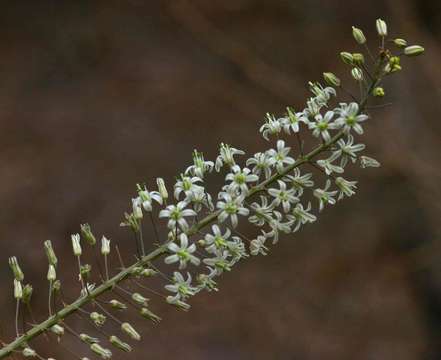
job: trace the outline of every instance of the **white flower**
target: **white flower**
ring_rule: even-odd
[[[352,190],[357,188],[356,183],[357,185],[357,181],[348,181],[341,177],[337,177],[335,181],[335,183],[339,189],[340,190],[338,198],[338,200],[342,199],[345,196],[349,197],[356,193],[354,192],[356,191]]]
[[[217,225],[213,225],[212,230],[213,234],[206,234],[205,237],[205,246],[206,244],[205,250],[210,253],[215,253],[219,250],[224,249],[227,247],[228,243],[228,239],[231,235],[231,231],[227,228],[223,236],[220,230],[220,229]]]
[[[354,144],[354,139],[352,135],[348,134],[346,143],[344,139],[338,139],[337,145],[341,148],[334,152],[341,156],[340,164],[341,168],[346,166],[349,159],[355,164],[357,157],[356,153],[361,151],[365,149],[365,144]]]
[[[284,169],[284,165],[291,165],[295,163],[294,159],[288,156],[288,152],[289,153],[291,148],[289,147],[285,147],[285,142],[282,140],[278,140],[277,143],[277,150],[271,149],[267,151],[267,152],[270,157],[271,161],[273,161],[276,166],[277,171],[281,173]]]
[[[312,178],[312,174],[311,173],[307,173],[303,175],[301,175],[299,168],[295,168],[294,171],[294,175],[288,175],[284,177],[284,181],[289,181],[291,186],[297,191],[297,195],[300,196],[303,194],[304,188],[311,187],[315,184],[314,183],[311,179]]]
[[[216,171],[219,172],[221,167],[225,164],[226,165],[230,167],[231,167],[236,164],[235,163],[234,156],[237,155],[243,155],[246,153],[241,150],[236,149],[231,147],[227,144],[221,143],[220,148],[220,155],[216,158],[215,167]]]
[[[268,194],[274,197],[273,206],[279,206],[281,203],[283,208],[284,212],[289,212],[291,208],[291,204],[294,204],[300,201],[295,195],[295,189],[287,189],[285,181],[278,180],[279,189],[271,188],[267,190]]]
[[[214,268],[207,266],[209,273],[207,274],[199,274],[197,278],[198,286],[199,289],[205,289],[210,292],[211,291],[218,291],[218,288],[216,287],[216,283],[213,279],[216,275],[217,277],[217,272]]]
[[[137,186],[138,190],[138,194],[141,204],[145,211],[150,212],[152,211],[152,203],[154,199],[158,204],[162,205],[163,201],[163,200],[159,192],[155,191],[148,191],[144,185],[144,189],[138,184]]]
[[[159,214],[159,218],[169,218],[168,224],[168,228],[173,229],[177,226],[175,225],[178,224],[180,228],[184,231],[188,229],[188,224],[184,217],[196,216],[196,211],[189,209],[185,209],[187,202],[182,201],[175,205],[170,205],[165,209],[161,210]]]
[[[261,204],[254,202],[251,204],[251,208],[254,214],[254,215],[250,216],[248,220],[252,223],[258,226],[262,226],[267,222],[271,220],[271,216],[274,209],[273,203],[269,204],[268,201],[267,197],[261,195],[260,198],[261,200]]]
[[[327,87],[323,88],[323,87],[320,83],[316,82],[316,83],[309,82],[310,90],[315,96],[315,100],[318,104],[322,105],[326,105],[326,104],[332,96],[336,96],[336,91],[335,89],[331,87]]]
[[[225,201],[217,201],[217,208],[221,210],[218,216],[219,222],[224,222],[229,216],[231,219],[232,227],[236,227],[238,223],[238,215],[248,216],[250,210],[242,206],[243,200],[243,196],[238,196],[233,198],[230,193],[224,192],[219,193],[219,198]]]
[[[290,134],[291,130],[293,133],[298,133],[300,129],[299,124],[302,122],[307,122],[307,120],[303,112],[296,112],[292,109],[288,107],[287,110],[287,116],[282,119],[283,127],[284,131],[288,134]]]
[[[264,235],[260,235],[255,239],[250,242],[250,251],[251,255],[255,256],[259,254],[266,255],[267,255],[268,248],[265,246],[265,242],[267,239]]]
[[[299,230],[300,226],[309,222],[310,223],[311,223],[317,220],[316,216],[310,213],[311,208],[311,204],[309,201],[306,209],[304,209],[302,204],[300,203],[297,204],[291,213],[287,215],[287,218],[292,221],[295,226],[293,230],[291,231],[295,232]]]
[[[337,165],[332,164],[332,162],[336,160],[338,158],[339,154],[335,152],[327,159],[321,159],[316,162],[317,164],[318,165],[324,169],[326,174],[329,175],[335,172],[336,173],[343,173],[344,169],[341,167]]]
[[[248,166],[253,165],[252,172],[258,176],[260,176],[262,172],[265,174],[265,178],[268,179],[271,175],[271,168],[274,162],[274,159],[270,158],[268,154],[259,152],[259,153],[254,154],[254,157],[250,158],[246,161],[246,165]]]
[[[334,118],[334,111],[327,111],[324,117],[320,114],[316,115],[313,122],[309,122],[309,129],[313,130],[312,134],[316,137],[322,137],[324,141],[328,142],[331,140],[331,136],[329,132],[330,129],[335,129],[338,127],[336,123],[330,121]]]
[[[381,165],[376,159],[369,157],[365,156],[361,156],[360,159],[360,164],[362,168],[373,167],[380,167]]]
[[[213,267],[214,267],[215,271],[216,271],[216,275],[219,275],[223,273],[223,271],[230,271],[231,269],[231,265],[230,261],[228,261],[229,252],[225,250],[226,251],[221,251],[217,252],[215,257],[211,258],[207,258],[202,261],[208,266]]]
[[[335,204],[335,200],[333,197],[339,192],[337,191],[328,191],[331,185],[331,183],[329,179],[327,179],[326,184],[324,189],[315,189],[313,193],[313,194],[319,201],[319,211],[322,211],[325,205],[328,204]]]
[[[273,135],[278,134],[281,132],[282,128],[282,123],[281,119],[275,119],[274,116],[268,113],[266,114],[267,122],[261,126],[259,130],[262,134],[263,138],[269,141],[269,135]]]
[[[273,212],[276,218],[272,218],[270,222],[269,223],[270,228],[271,226],[271,231],[269,232],[264,235],[268,238],[272,237],[273,239],[273,244],[276,244],[279,240],[279,233],[281,232],[286,233],[290,233],[291,231],[290,222],[282,222],[283,218],[283,216],[280,212],[276,211]]]
[[[189,304],[184,301],[181,300],[179,294],[174,295],[176,296],[167,296],[166,298],[166,302],[179,308],[186,311],[190,309],[191,307]]]
[[[194,176],[196,176],[202,179],[204,178],[204,174],[207,172],[211,172],[212,171],[214,167],[214,163],[211,161],[205,161],[203,155],[203,153],[199,152],[196,150],[194,150],[193,155],[193,159],[194,165],[193,165],[189,167],[185,170],[185,174],[190,174]]]
[[[238,165],[234,165],[231,169],[231,173],[227,174],[225,180],[232,182],[228,186],[232,193],[240,192],[245,195],[248,193],[248,187],[247,183],[253,182],[257,182],[260,178],[254,174],[250,174],[250,169],[246,168],[241,169]]]
[[[201,211],[202,207],[203,206],[204,206],[211,211],[215,210],[214,209],[214,206],[212,200],[212,198],[210,194],[206,192],[204,188],[200,188],[202,189],[196,189],[189,194],[187,198],[187,202],[188,201],[192,204],[195,211],[197,212]]]
[[[179,269],[183,269],[187,267],[187,263],[189,262],[197,266],[200,264],[200,260],[196,256],[192,255],[196,250],[196,246],[194,243],[189,246],[188,236],[183,233],[179,235],[180,245],[179,247],[175,242],[168,243],[167,249],[174,254],[167,256],[164,260],[166,264],[171,264],[179,261]]]
[[[317,114],[318,116],[323,105],[318,103],[315,98],[310,98],[307,102],[307,107],[304,109],[305,121],[306,124],[309,124],[309,119],[314,119]]]
[[[183,191],[186,196],[186,198],[189,197],[192,192],[201,190],[203,187],[196,184],[202,182],[202,179],[196,176],[192,177],[181,175],[181,179],[177,181],[175,185],[174,186],[174,195],[176,199],[179,199],[179,196]]]
[[[337,113],[339,117],[334,121],[339,127],[343,127],[343,130],[348,134],[352,128],[357,134],[363,134],[363,129],[360,123],[368,119],[368,116],[364,114],[359,114],[359,107],[357,103],[353,102],[349,104],[344,103],[340,103],[340,108],[335,109],[336,115]]]
[[[247,251],[246,250],[245,245],[241,239],[237,236],[233,236],[231,241],[227,241],[227,247],[230,254],[232,256],[231,265],[233,265],[241,259],[247,257],[248,257]]]
[[[174,272],[173,279],[173,284],[169,284],[165,285],[165,289],[169,291],[175,293],[179,300],[185,300],[191,296],[195,295],[198,291],[198,288],[191,286],[192,278],[191,274],[187,271],[187,277],[186,281],[180,272]]]

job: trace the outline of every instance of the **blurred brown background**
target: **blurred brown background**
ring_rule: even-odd
[[[0,8],[0,137],[0,228],[1,340],[10,340],[13,335],[13,303],[7,257],[18,255],[27,279],[37,288],[34,309],[39,320],[45,315],[47,268],[41,242],[51,238],[63,264],[60,276],[67,281],[75,275],[69,237],[82,222],[89,222],[98,235],[104,233],[122,245],[127,262],[133,250],[132,238],[117,226],[135,190],[134,184],[144,180],[152,187],[155,177],[162,176],[169,182],[189,163],[194,146],[213,159],[221,140],[252,153],[266,146],[256,133],[266,111],[281,113],[286,105],[303,106],[307,95],[306,81],[320,78],[322,71],[333,71],[347,81],[346,69],[336,55],[341,50],[357,50],[351,35],[351,24],[363,28],[371,44],[375,44],[375,18],[384,17],[392,34],[426,46],[426,56],[404,61],[402,73],[387,82],[385,101],[394,105],[373,110],[365,139],[369,153],[381,161],[383,168],[352,172],[360,181],[358,195],[324,212],[315,225],[282,240],[267,257],[258,257],[244,263],[220,280],[220,293],[197,295],[188,314],[163,305],[159,310],[164,320],[158,327],[132,320],[145,334],[143,344],[127,358],[115,352],[115,359],[360,359],[441,359],[440,177],[441,19],[440,2],[435,0],[368,1],[262,0],[206,1],[2,1]],[[41,339],[32,345],[44,356],[52,355],[60,359],[75,358],[54,343],[49,346]],[[81,355],[86,349],[70,336],[62,342]],[[70,324],[79,328],[81,321],[73,316]]]

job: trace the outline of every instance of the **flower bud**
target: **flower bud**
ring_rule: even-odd
[[[95,324],[95,325],[100,326],[104,325],[104,324],[106,320],[106,316],[97,312],[93,312],[89,314],[90,318]]]
[[[36,357],[37,355],[37,353],[32,349],[28,347],[25,347],[22,352],[22,355],[25,357]]]
[[[29,304],[32,296],[33,291],[33,287],[29,284],[27,284],[23,287],[22,291],[23,290],[22,302],[26,304]]]
[[[339,87],[341,83],[340,79],[334,74],[330,72],[324,72],[323,75],[325,81],[328,85],[333,86]]]
[[[411,45],[413,46],[409,46],[404,49],[404,54],[407,56],[417,56],[422,54],[425,50],[422,46],[416,45]]]
[[[24,277],[24,275],[19,265],[16,257],[14,256],[9,258],[9,265],[11,269],[13,272],[15,279],[19,281],[23,281]]]
[[[381,87],[376,87],[374,88],[372,93],[374,97],[384,97],[385,93],[383,88]]]
[[[141,336],[140,335],[128,322],[121,324],[121,330],[125,333],[131,338],[138,341],[141,340]]]
[[[144,307],[140,310],[140,312],[141,316],[152,321],[156,323],[159,323],[162,319],[158,316],[148,309]]]
[[[161,178],[157,178],[156,181],[157,181],[158,191],[161,196],[163,200],[167,200],[168,198],[168,193],[165,184],[164,180]]]
[[[54,292],[59,292],[61,288],[61,281],[59,280],[55,280],[53,283],[52,287]]]
[[[112,355],[112,352],[109,350],[102,347],[98,344],[97,343],[93,343],[90,347],[91,351],[92,351],[98,355],[103,359],[111,359]]]
[[[53,333],[59,336],[65,335],[64,334],[64,328],[61,326],[57,324],[53,325],[50,329]]]
[[[364,58],[363,54],[359,53],[354,53],[353,55],[352,53],[353,59],[353,64],[359,66],[363,65],[365,61]]]
[[[341,52],[340,55],[341,58],[344,63],[349,65],[353,65],[353,57],[351,53],[347,52]]]
[[[157,274],[157,271],[153,270],[154,269],[146,268],[148,269],[144,269],[141,273],[141,275],[145,277],[149,277],[153,276]]]
[[[103,236],[101,240],[101,251],[102,255],[108,255],[110,252],[110,240]]]
[[[363,79],[363,73],[361,69],[357,67],[355,67],[351,70],[351,74],[353,78],[357,81],[362,81]]]
[[[14,280],[14,298],[17,299],[22,299],[23,295],[23,291],[21,282],[15,279]]]
[[[81,224],[80,227],[81,229],[81,233],[86,241],[91,245],[94,246],[96,243],[96,239],[93,233],[92,233],[90,225],[87,223],[85,224]]]
[[[112,308],[119,310],[123,310],[127,309],[127,306],[123,303],[117,300],[113,299],[109,301],[109,305],[110,304]]]
[[[92,337],[86,334],[82,333],[80,335],[79,333],[79,338],[84,342],[88,344],[98,343],[99,341],[99,339],[98,338]]]
[[[109,337],[109,341],[112,345],[121,350],[126,352],[130,352],[132,351],[132,347],[128,344],[122,341],[117,337],[112,335],[112,336]]]
[[[52,244],[50,240],[46,240],[44,243],[44,247],[46,255],[48,259],[49,264],[56,266],[57,266],[57,258],[53,249]]]
[[[78,233],[76,234],[71,235],[72,244],[73,252],[75,256],[81,256],[82,253],[82,249],[80,243],[80,236]]]
[[[407,41],[403,39],[397,38],[393,40],[394,44],[398,47],[401,48],[403,48],[407,46]]]
[[[50,264],[48,270],[47,276],[47,280],[51,282],[56,280],[56,271],[54,266]]]
[[[133,301],[134,301],[138,304],[145,306],[147,306],[149,299],[145,297],[138,293],[133,293],[132,296],[131,295]]]
[[[136,218],[134,219],[138,219],[138,220],[143,218],[143,214],[141,206],[141,203],[139,198],[134,198],[133,200],[132,198],[132,202],[133,216]]]
[[[377,19],[376,22],[376,26],[377,32],[379,36],[383,37],[387,36],[387,25],[385,21],[381,19]]]
[[[360,159],[360,164],[361,168],[375,167],[376,168],[381,166],[381,165],[376,159],[369,157],[365,156],[361,156]]]
[[[365,44],[366,42],[366,38],[364,34],[361,29],[357,28],[353,26],[352,27],[352,33],[354,38],[357,42],[359,44]]]
[[[80,270],[80,275],[82,279],[87,279],[91,276],[90,275],[92,269],[91,265],[87,264],[83,264],[85,265],[81,265]]]

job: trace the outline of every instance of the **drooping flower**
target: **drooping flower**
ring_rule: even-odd
[[[353,190],[357,188],[356,183],[357,185],[357,181],[348,181],[341,177],[337,177],[335,181],[336,186],[340,189],[339,193],[338,200],[340,200],[345,196],[349,197],[356,193],[354,192],[356,191]]]
[[[333,205],[336,201],[334,198],[338,192],[339,191],[328,191],[331,185],[331,180],[327,179],[324,190],[319,188],[314,190],[313,194],[319,201],[319,211],[322,211],[325,205],[329,204]]]

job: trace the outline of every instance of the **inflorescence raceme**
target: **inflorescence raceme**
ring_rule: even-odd
[[[376,25],[380,45],[377,52],[372,54],[363,31],[353,26],[351,34],[366,54],[341,52],[340,57],[350,68],[350,74],[359,87],[359,95],[354,95],[347,90],[337,76],[330,72],[323,73],[325,84],[309,82],[311,94],[303,110],[298,111],[289,107],[281,118],[268,113],[260,131],[264,139],[275,142],[274,146],[240,162],[245,152],[224,143],[220,145],[219,155],[214,162],[205,160],[203,154],[195,150],[193,154],[193,163],[177,178],[171,197],[163,180],[157,178],[157,190],[151,191],[138,183],[136,196],[132,200],[131,212],[125,214],[122,224],[134,232],[137,250],[137,262],[125,267],[117,246],[111,251],[111,240],[102,236],[100,249],[105,272],[100,274],[100,283],[92,283],[92,265],[83,262],[83,247],[88,246],[97,247],[97,240],[88,224],[81,225],[80,233],[71,235],[72,250],[78,266],[79,297],[69,305],[64,301],[61,283],[57,276],[58,260],[50,240],[43,243],[48,262],[48,318],[39,324],[34,320],[31,308],[32,285],[24,283],[24,275],[15,256],[8,261],[13,273],[13,293],[16,300],[15,340],[9,343],[1,342],[0,359],[18,352],[27,357],[45,358],[30,346],[30,341],[40,334],[57,337],[59,346],[64,346],[61,340],[67,332],[89,347],[90,353],[105,359],[111,358],[113,349],[125,352],[132,351],[132,346],[125,341],[141,341],[141,336],[133,326],[120,319],[131,306],[144,318],[156,323],[162,319],[151,310],[149,298],[124,286],[128,283],[139,288],[139,292],[149,292],[182,310],[190,309],[189,299],[201,291],[217,291],[217,278],[224,272],[230,271],[239,261],[251,255],[267,255],[270,245],[278,242],[281,234],[295,233],[304,225],[315,222],[318,214],[312,210],[317,206],[318,212],[344,198],[354,196],[358,182],[343,176],[347,167],[356,164],[363,168],[381,166],[377,160],[362,154],[366,146],[358,141],[369,118],[367,103],[370,97],[383,97],[385,93],[382,84],[384,78],[401,70],[400,56],[417,56],[425,51],[420,45],[408,45],[404,39],[388,40],[387,24],[379,18]],[[69,327],[66,318],[74,313],[91,323],[99,334],[99,338]],[[225,174],[225,184],[214,197],[208,190],[205,183],[207,176],[214,172]],[[147,255],[143,235],[143,224],[146,220],[150,222],[157,241],[155,249]],[[247,221],[259,229],[252,235],[244,235],[238,229],[240,221]],[[307,153],[302,135],[309,130],[317,146]],[[158,209],[160,222],[165,222],[168,234],[167,239],[160,239],[156,217]],[[105,332],[108,321],[116,322],[121,330],[118,336]],[[155,276],[162,284],[159,289],[148,288],[144,282]],[[110,256],[116,253],[120,264],[119,268],[109,269]],[[162,257],[168,271],[159,269],[153,262]],[[350,102],[336,101],[338,91],[351,98]],[[26,328],[25,315],[31,316],[32,321]],[[112,296],[107,300],[102,300],[105,293]],[[316,181],[314,173],[325,179]],[[57,301],[63,305],[61,309],[56,308]],[[389,50],[388,44],[399,51]],[[25,325],[19,327],[20,317]]]

